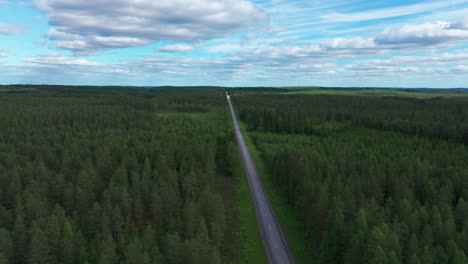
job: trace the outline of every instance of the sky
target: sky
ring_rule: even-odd
[[[468,0],[433,0],[429,1],[401,0],[376,1],[372,0],[136,0],[36,0],[24,1],[0,0],[0,84],[33,84],[155,86],[170,85],[257,86],[410,87],[445,88],[454,87],[468,87]]]

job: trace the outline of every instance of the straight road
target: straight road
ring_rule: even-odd
[[[230,109],[232,119],[234,123],[237,140],[241,151],[243,162],[248,179],[250,189],[253,199],[256,211],[257,221],[259,225],[265,250],[270,263],[279,264],[285,264],[294,263],[286,241],[278,223],[277,222],[275,216],[256,169],[254,162],[248,149],[246,143],[239,126],[229,95],[226,94]]]

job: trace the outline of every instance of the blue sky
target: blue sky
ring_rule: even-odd
[[[134,85],[139,86],[178,85],[267,86],[314,86],[443,87],[468,87],[468,0],[397,1],[341,0],[82,0],[45,0],[23,1],[0,0],[0,84],[21,83],[44,84],[103,85]]]

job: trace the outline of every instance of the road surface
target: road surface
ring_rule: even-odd
[[[248,179],[250,189],[253,199],[255,207],[257,219],[266,253],[270,263],[279,264],[283,264],[294,263],[283,234],[277,221],[267,196],[265,192],[260,178],[258,174],[253,160],[248,149],[238,123],[229,95],[227,93],[227,98],[229,105],[238,143],[241,151],[243,162]]]

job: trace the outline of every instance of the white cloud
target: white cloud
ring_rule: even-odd
[[[14,25],[10,24],[0,23],[0,35],[13,35],[21,32],[24,28],[24,26]]]
[[[50,54],[45,54],[26,58],[25,63],[31,66],[39,67],[43,68],[52,67],[95,67],[102,66],[101,64],[84,59],[71,58],[65,57],[57,53],[52,53]]]
[[[419,52],[423,51],[428,52],[433,52],[437,49],[456,46],[468,42],[468,30],[463,29],[464,22],[434,22],[428,23],[411,25],[411,24],[393,28],[389,28],[373,36],[364,37],[336,38],[316,43],[312,41],[295,42],[294,45],[290,42],[277,43],[265,41],[261,39],[245,42],[241,44],[232,43],[228,44],[216,44],[205,49],[211,52],[230,54],[239,57],[250,57],[259,60],[273,60],[279,63],[289,64],[293,60],[298,58],[307,59],[323,62],[328,61],[348,59],[363,58],[367,56],[387,56],[394,52],[401,53]],[[444,59],[451,59],[450,54],[446,54]],[[430,58],[435,58],[431,54]]]
[[[228,44],[209,47],[209,51],[214,52],[221,52],[226,53],[240,57],[248,57],[257,60],[273,60],[279,63],[287,64],[296,59],[308,59],[321,62],[326,61],[342,59],[349,59],[361,56],[370,55],[377,55],[386,53],[388,50],[381,47],[376,44],[373,38],[336,38],[318,44],[304,43],[297,43],[297,45],[273,45],[269,44],[263,45],[259,44],[255,45],[242,45]]]
[[[343,66],[336,63],[337,58],[343,56],[343,50],[315,50],[314,48],[285,47],[265,53],[254,50],[216,58],[192,58],[181,56],[165,56],[160,54],[137,58],[125,62],[105,64],[96,63],[90,60],[68,57],[58,54],[48,54],[27,58],[21,66],[16,68],[16,72],[21,73],[27,82],[40,83],[67,83],[106,84],[163,85],[167,84],[178,85],[183,85],[188,83],[192,85],[246,85],[251,84],[264,85],[291,85],[324,84],[325,80],[329,80],[329,84],[343,83],[347,85],[373,85],[378,84],[382,86],[398,85],[404,86],[402,80],[410,81],[420,85],[428,80],[443,79],[450,81],[441,84],[449,86],[459,86],[463,83],[461,76],[466,75],[468,62],[468,51],[449,54],[442,54],[430,56],[397,56],[386,59],[370,59],[366,60],[361,57]],[[288,57],[272,56],[272,52],[288,54]],[[437,86],[436,82],[431,82],[432,86]],[[365,84],[358,83],[365,80]]]
[[[456,52],[467,42],[468,23],[466,19],[456,22],[438,21],[427,16],[417,16],[406,19],[372,23],[355,23],[364,26],[355,31],[344,23],[330,23],[317,19],[317,13],[298,16],[294,14],[272,14],[272,24],[254,31],[245,30],[240,35],[232,33],[268,20],[265,14],[248,0],[177,0],[173,1],[125,0],[98,0],[94,2],[66,0],[36,0],[36,5],[48,15],[50,27],[47,36],[59,48],[73,51],[73,55],[87,55],[97,51],[126,47],[136,47],[159,43],[170,43],[165,46],[158,48],[153,56],[136,55],[132,59],[106,64],[93,62],[90,58],[82,59],[55,54],[48,54],[27,58],[16,71],[32,77],[28,79],[36,82],[54,80],[58,82],[75,78],[91,84],[98,84],[102,80],[108,80],[112,83],[157,85],[162,84],[260,85],[264,84],[285,85],[320,84],[324,80],[336,84],[356,85],[356,81],[371,78],[382,85],[392,85],[403,79],[417,78],[433,85],[432,79],[445,78],[453,86],[467,80],[468,50]],[[200,50],[196,56],[184,54],[195,49]],[[252,8],[237,8],[238,2],[246,4]],[[457,47],[442,54],[443,48]],[[366,19],[378,14],[373,11]],[[433,21],[427,24],[413,21]],[[277,0],[288,5],[287,0]],[[279,23],[290,18],[289,23]],[[386,14],[396,15],[395,10]],[[461,17],[449,17],[452,21]],[[151,51],[146,49],[139,54]],[[426,8],[435,6],[427,4]],[[118,61],[120,55],[115,55]]]
[[[104,64],[85,59],[65,56],[58,53],[47,53],[28,57],[18,64],[6,64],[5,71],[0,79],[0,83],[17,83],[46,84],[99,85],[109,85],[107,84],[122,85],[129,84],[129,82],[125,83],[126,79],[129,75],[127,69],[121,67],[117,64]],[[143,75],[138,78],[145,78]]]
[[[322,48],[330,50],[345,50],[366,49],[372,49],[376,48],[376,44],[373,38],[351,38],[347,39],[341,38],[337,38],[330,41],[326,42],[324,42],[321,46]]]
[[[468,40],[468,29],[463,28],[457,23],[454,24],[449,22],[439,21],[439,22],[419,24],[415,25],[406,25],[396,28],[391,28],[386,30],[381,34],[376,37],[376,41],[380,44],[391,44],[396,45],[411,44],[421,46],[428,46],[459,41],[464,41]]]
[[[440,54],[429,56],[394,56],[388,59],[381,59],[359,60],[354,61],[351,65],[357,65],[366,67],[387,66],[414,66],[423,68],[423,67],[428,65],[433,66],[437,66],[446,67],[449,65],[458,64],[468,62],[468,52],[462,52]]]
[[[457,79],[457,75],[460,84],[464,78],[460,78],[460,74],[468,71],[468,67],[460,63],[468,63],[468,52],[459,52],[451,54],[446,53],[430,56],[395,56],[388,59],[356,60],[344,66],[345,72],[350,75],[371,77],[372,76],[382,78],[389,76],[393,76],[399,78],[415,78],[417,77],[427,81],[443,78],[448,82],[453,78]]]
[[[112,1],[106,0],[84,1],[56,0],[35,0],[35,6],[49,15],[49,22],[52,27],[48,34],[49,39],[56,40],[59,48],[67,49],[81,53],[89,53],[101,50],[123,47],[143,46],[158,40],[165,40],[186,41],[190,42],[221,37],[239,30],[252,27],[267,21],[267,16],[248,0],[141,0],[137,1],[129,0],[120,0]]]
[[[172,45],[167,45],[159,49],[159,51],[163,52],[172,53],[181,53],[193,51],[195,48],[194,46],[190,45],[179,44],[176,44]]]

